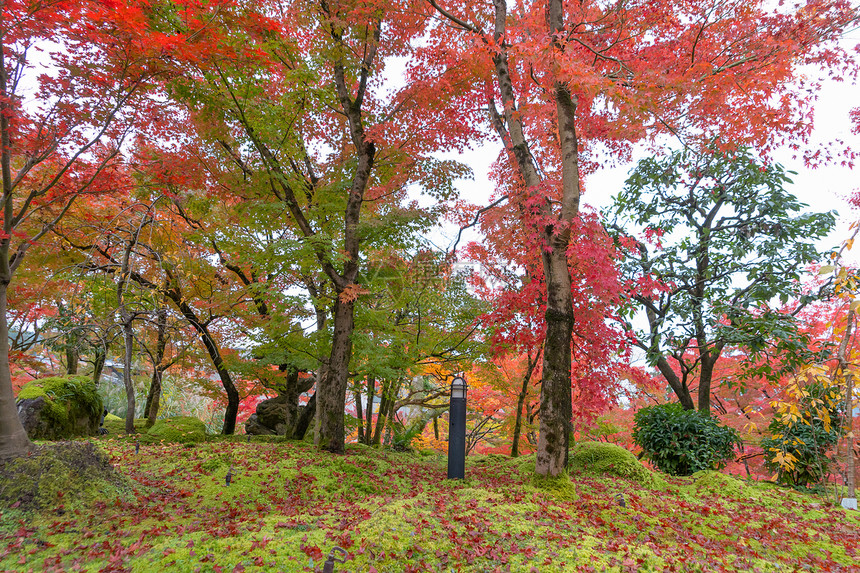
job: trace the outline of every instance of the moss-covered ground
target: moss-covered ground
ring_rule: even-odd
[[[336,572],[503,571],[857,571],[860,566],[860,517],[817,498],[769,485],[744,482],[722,474],[704,473],[687,478],[634,479],[599,473],[597,457],[585,470],[556,480],[534,479],[534,458],[468,457],[465,481],[446,481],[446,459],[440,456],[385,452],[352,445],[344,456],[320,452],[305,443],[238,437],[191,444],[143,442],[135,455],[134,437],[111,435],[94,441],[132,485],[132,495],[110,492],[88,506],[71,509],[48,504],[38,511],[0,508],[0,571],[320,571],[333,546],[347,550],[346,562],[335,566]]]

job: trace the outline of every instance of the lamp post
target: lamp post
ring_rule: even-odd
[[[465,461],[466,415],[466,401],[467,385],[465,379],[460,376],[456,376],[451,383],[451,390],[449,412],[448,475],[448,479],[464,479]]]

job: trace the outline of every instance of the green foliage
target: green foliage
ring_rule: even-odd
[[[601,442],[579,442],[571,449],[569,457],[568,468],[571,474],[607,475],[624,478],[638,483],[647,487],[655,488],[665,485],[664,481],[639,462],[634,454],[620,446]]]
[[[765,454],[765,464],[768,469],[776,472],[777,481],[788,485],[806,487],[819,482],[828,474],[831,462],[827,454],[844,433],[845,414],[844,409],[844,395],[839,386],[815,382],[803,388],[797,415],[778,415],[774,417],[768,428],[771,435],[760,442]]]
[[[192,444],[205,441],[206,437],[206,428],[204,423],[197,418],[193,417],[176,417],[159,420],[141,437],[141,441],[152,442],[157,442],[161,441],[188,444]]]
[[[635,414],[633,438],[638,445],[643,448],[646,456],[662,471],[669,474],[683,476],[710,469],[719,469],[734,457],[734,446],[740,444],[740,437],[734,429],[720,425],[715,418],[694,410],[686,410],[678,403],[656,405],[641,409]]]
[[[758,375],[777,380],[781,373],[772,369],[773,360],[757,360],[762,353],[780,354],[786,367],[815,361],[795,317],[781,309],[791,299],[809,303],[811,296],[802,292],[799,280],[807,265],[824,258],[816,245],[835,225],[834,213],[805,212],[806,206],[787,190],[791,173],[778,164],[765,164],[747,148],[722,153],[712,145],[701,152],[681,151],[659,158],[641,160],[627,181],[624,190],[615,198],[609,226],[630,249],[621,272],[637,286],[627,318],[642,310],[650,314],[646,329],[636,328],[631,320],[627,325],[652,365],[671,358],[679,364],[682,374],[695,376],[699,363],[717,359],[725,346],[744,349],[746,376]]]
[[[66,377],[53,377],[34,380],[25,385],[18,394],[17,400],[32,399],[43,396],[45,403],[42,413],[45,423],[36,428],[34,435],[28,436],[32,439],[46,439],[53,440],[93,434],[97,428],[103,411],[102,401],[91,378],[84,376],[68,376]]]

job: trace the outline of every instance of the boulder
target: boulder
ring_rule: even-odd
[[[253,435],[275,435],[291,437],[299,412],[298,406],[286,396],[281,395],[262,401],[257,405],[256,413],[251,415],[245,424],[246,433]]]
[[[74,376],[55,377],[33,380],[22,388],[18,395],[17,404],[18,416],[30,439],[60,440],[80,436],[91,436],[97,434],[103,411],[102,401],[90,376]]]

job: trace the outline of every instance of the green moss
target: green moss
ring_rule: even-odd
[[[694,480],[692,487],[700,493],[718,494],[724,497],[743,498],[747,498],[754,493],[741,481],[719,472],[707,470],[695,473],[691,476]]]
[[[206,428],[204,423],[195,417],[175,417],[157,421],[141,438],[142,442],[153,443],[161,441],[168,442],[173,442],[185,444],[191,444],[203,442],[206,438]]]
[[[17,399],[22,400],[43,397],[46,401],[42,411],[43,423],[30,432],[30,438],[54,440],[94,434],[97,428],[103,412],[102,400],[91,378],[84,376],[68,376],[64,377],[53,377],[34,380],[25,385],[19,393]]]
[[[0,552],[0,570],[43,570],[46,564],[69,571],[84,561],[88,570],[109,569],[119,555],[128,571],[198,570],[319,571],[333,545],[347,548],[350,559],[336,571],[531,571],[603,570],[613,573],[633,571],[793,571],[823,559],[821,569],[853,566],[853,549],[835,547],[860,527],[858,520],[807,495],[753,483],[741,483],[746,499],[724,496],[721,488],[738,485],[711,473],[683,479],[669,478],[672,487],[658,493],[630,486],[630,481],[610,475],[577,481],[575,491],[569,478],[535,478],[532,458],[512,459],[485,456],[467,460],[468,480],[446,480],[444,463],[378,449],[348,446],[346,455],[334,455],[297,442],[272,443],[235,441],[207,441],[191,449],[174,442],[147,444],[136,455],[129,437],[98,442],[112,455],[119,470],[140,481],[137,500],[59,517],[55,512],[27,522],[27,536],[2,525],[13,515],[0,509],[0,535],[6,534],[11,548]],[[627,504],[621,508],[613,495],[623,490]],[[231,485],[224,483],[229,468],[233,477]]]
[[[105,436],[107,439],[119,437],[125,435],[125,420],[111,414],[108,414],[105,419],[103,426],[109,433]],[[135,419],[133,423],[136,432],[146,432],[147,419]]]
[[[566,473],[556,477],[542,476],[536,474],[531,477],[531,486],[539,491],[546,493],[552,498],[561,501],[572,501],[577,499],[576,488]]]
[[[62,507],[66,510],[85,508],[97,501],[111,502],[118,497],[127,498],[131,489],[126,479],[114,470],[107,457],[90,442],[61,442],[41,446],[31,455],[0,462],[0,506],[8,507],[13,506],[26,510],[41,510]]]
[[[654,489],[665,487],[666,482],[640,463],[632,453],[617,445],[599,442],[582,442],[575,445],[570,452],[568,468],[572,475],[585,474],[601,476],[605,475],[619,477],[631,480],[643,486]]]

